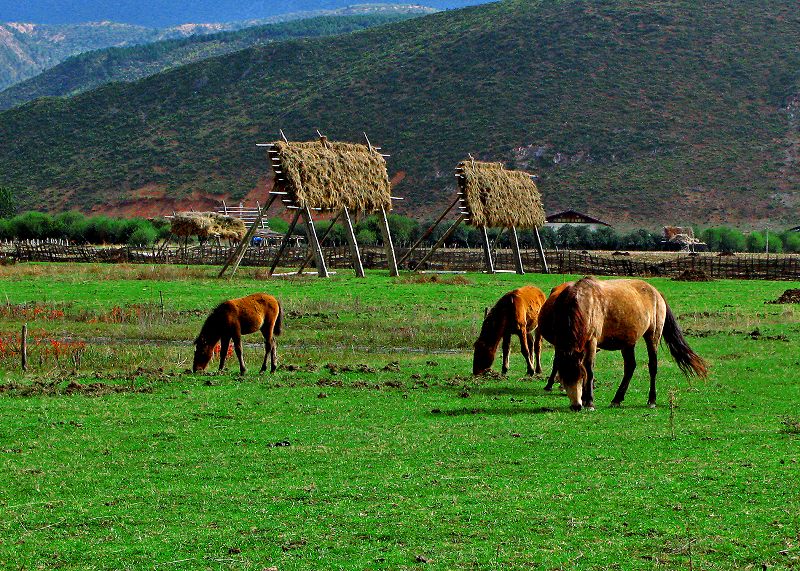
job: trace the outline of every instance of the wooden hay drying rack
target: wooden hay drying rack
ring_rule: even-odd
[[[219,277],[223,276],[228,268],[231,267],[231,277],[235,274],[253,235],[261,223],[262,218],[276,200],[280,199],[287,210],[295,212],[267,275],[272,276],[291,240],[291,236],[301,216],[305,224],[310,252],[301,265],[297,273],[301,275],[307,265],[314,259],[319,277],[329,277],[330,273],[327,267],[322,249],[322,245],[336,222],[341,218],[350,250],[354,271],[358,277],[365,277],[360,250],[357,242],[349,209],[345,205],[336,212],[324,234],[318,238],[311,211],[321,212],[327,209],[307,204],[299,204],[292,199],[290,193],[282,190],[288,182],[285,176],[279,156],[272,143],[258,143],[256,147],[265,147],[275,176],[275,184],[270,192],[269,200],[249,228],[247,234],[230,256],[219,273]],[[377,212],[379,225],[382,235],[390,276],[399,276],[397,262],[385,207],[380,207]],[[380,153],[381,148],[372,146],[365,132],[365,139],[370,152]],[[328,140],[317,130],[321,144]],[[283,131],[279,130],[283,142],[289,142]],[[392,195],[391,200],[403,200]],[[380,154],[385,159],[391,155]]]
[[[397,264],[401,267],[424,240],[428,239],[454,208],[458,207],[459,215],[445,232],[426,254],[411,269],[415,271],[419,270],[427,261],[454,233],[461,223],[471,223],[471,213],[466,194],[466,177],[463,167],[458,166],[455,171],[455,175],[458,180],[458,188],[456,197],[437,219],[420,237],[403,256]],[[489,240],[488,229],[487,225],[480,225],[479,230],[485,262],[485,271],[492,274],[507,271],[496,269],[495,254],[500,237],[507,230],[510,236],[511,245],[516,273],[521,275],[525,273],[521,255],[517,231],[514,225],[501,227],[493,243]],[[545,272],[550,274],[538,229],[534,226],[533,231],[537,244],[537,249]],[[474,160],[470,154],[469,158],[474,164]]]

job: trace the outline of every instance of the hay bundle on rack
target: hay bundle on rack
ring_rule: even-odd
[[[171,220],[171,233],[176,236],[181,237],[197,236],[203,238],[207,238],[210,233],[212,225],[211,219],[205,215],[207,213],[191,212],[181,212],[175,214]]]
[[[545,224],[545,216],[539,191],[530,174],[524,172],[505,169],[502,163],[491,163],[468,160],[458,164],[459,185],[463,195],[463,200],[468,210],[469,224],[478,227],[515,227],[519,229],[529,229],[541,227]]]
[[[215,212],[208,212],[207,215],[211,218],[212,224],[212,233],[224,239],[241,240],[247,232],[247,228],[243,220],[239,218],[225,215]]]
[[[241,219],[224,215],[214,212],[182,212],[175,214],[171,221],[171,233],[180,237],[197,236],[203,240],[212,237],[241,240],[247,232],[245,224]]]
[[[288,197],[296,206],[338,211],[344,206],[353,211],[373,212],[382,209],[391,210],[390,184],[384,158],[377,152],[364,145],[328,141],[324,137],[320,141],[306,142],[275,142],[270,153],[276,176],[276,190],[288,192]]]

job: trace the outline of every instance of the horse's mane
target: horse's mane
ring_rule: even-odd
[[[503,320],[507,311],[507,307],[510,301],[510,296],[506,294],[491,308],[484,319],[478,339],[478,341],[490,346],[495,345],[499,340],[503,331]]]
[[[214,308],[205,321],[195,341],[195,345],[202,339],[203,339],[210,343],[218,340],[222,337],[219,331],[219,324],[226,313],[226,309],[225,308],[229,301],[224,301]]]
[[[587,296],[592,295],[598,286],[595,278],[588,276],[579,280],[572,285],[565,288],[557,298],[554,304],[553,314],[556,318],[556,328],[554,334],[556,341],[556,346],[568,353],[581,352],[589,338],[589,317],[585,303]]]

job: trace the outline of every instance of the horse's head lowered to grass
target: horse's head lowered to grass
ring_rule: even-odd
[[[201,335],[196,338],[194,342],[195,347],[192,370],[195,373],[205,370],[213,356],[214,348],[218,340],[211,342],[201,334]]]
[[[480,375],[485,373],[490,370],[495,358],[498,345],[497,343],[491,344],[480,338],[474,343],[473,370],[473,375]]]

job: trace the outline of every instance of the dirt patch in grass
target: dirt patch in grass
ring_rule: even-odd
[[[800,289],[787,289],[778,299],[771,301],[765,302],[772,304],[796,304],[800,303]]]
[[[688,269],[672,279],[675,281],[698,282],[709,282],[714,280],[706,274],[703,270]]]
[[[32,396],[54,396],[79,394],[86,396],[102,396],[119,393],[152,393],[154,388],[150,385],[139,386],[131,385],[120,385],[95,382],[83,384],[73,380],[65,385],[62,380],[48,382],[36,381],[29,384],[24,384],[12,382],[0,386],[0,393],[5,393],[15,396],[25,397]]]
[[[789,341],[788,336],[782,334],[776,335],[763,335],[758,328],[757,328],[747,334],[748,338],[752,340],[766,340]]]

